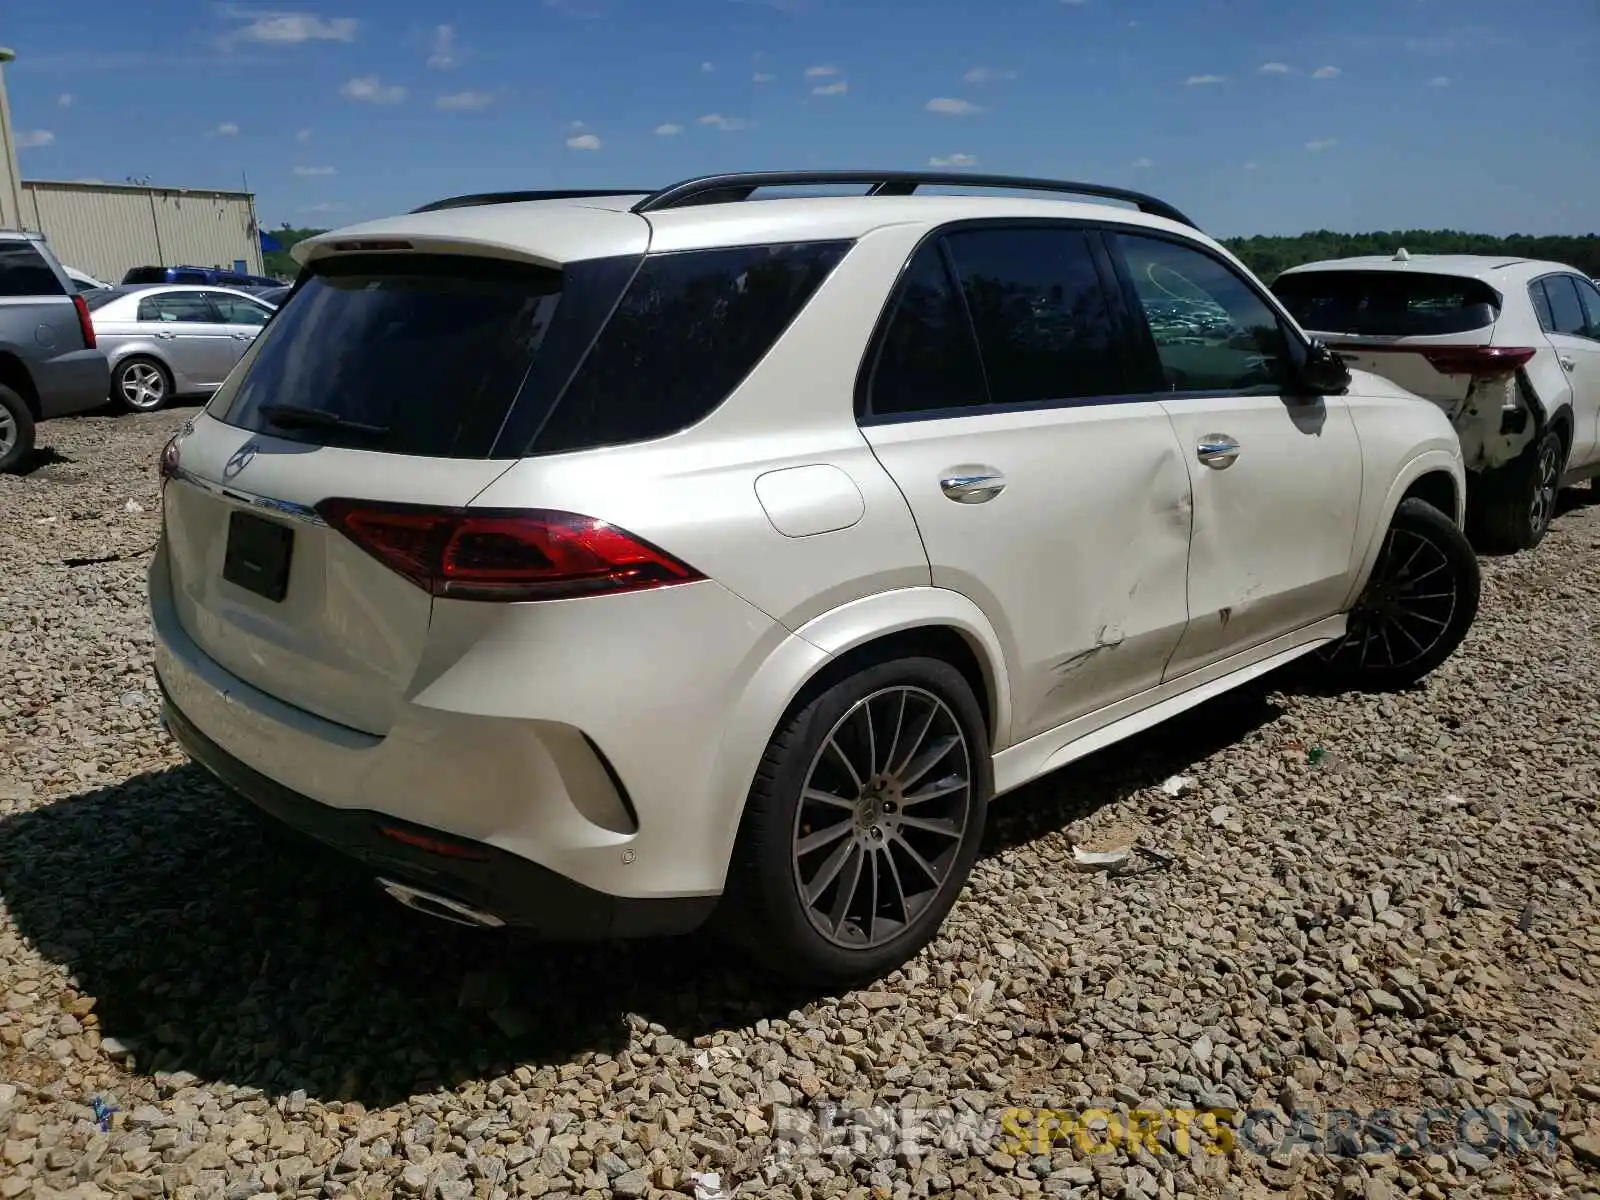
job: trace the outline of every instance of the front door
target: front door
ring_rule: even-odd
[[[201,290],[156,292],[140,297],[137,316],[141,333],[165,344],[169,361],[189,385],[201,390],[216,388],[237,360],[232,332],[220,319]]]
[[[1293,388],[1287,329],[1258,289],[1228,262],[1192,244],[1159,236],[1123,232],[1110,236],[1133,303],[1148,329],[1146,370],[1159,375],[1163,406],[1181,444],[1193,490],[1194,516],[1188,579],[1190,621],[1166,676],[1174,678],[1339,613],[1352,582],[1355,538],[1363,483],[1362,456],[1351,413],[1343,398],[1302,395]]]
[[[923,244],[902,278],[866,390],[863,434],[909,503],[925,544],[934,585],[963,593],[982,609],[1001,641],[1012,686],[1012,744],[1156,685],[1186,625],[1190,484],[1177,441],[1158,398],[1130,398],[1121,346],[1108,299],[1109,263],[1091,235],[1068,222],[1021,227],[969,227]]]
[[[241,358],[272,314],[272,309],[240,294],[219,291],[206,293],[207,298],[228,330],[232,341],[233,364]]]

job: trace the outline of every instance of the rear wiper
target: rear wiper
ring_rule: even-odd
[[[261,406],[259,411],[273,424],[283,428],[315,428],[335,430],[372,437],[383,437],[389,432],[389,427],[356,421],[325,411],[297,405],[280,403],[269,403]]]

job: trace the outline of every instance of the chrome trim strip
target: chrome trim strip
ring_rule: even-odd
[[[216,497],[264,511],[283,518],[314,526],[326,526],[326,521],[311,507],[233,488],[205,478],[179,465],[173,469],[170,478],[187,484]]]

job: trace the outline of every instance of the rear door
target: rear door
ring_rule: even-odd
[[[1590,466],[1600,459],[1600,293],[1590,281],[1574,274],[1563,273],[1546,276],[1531,286],[1542,289],[1546,304],[1536,306],[1558,361],[1571,386],[1574,423],[1574,438],[1568,466],[1575,469]]]
[[[1172,679],[1339,613],[1351,584],[1363,478],[1362,452],[1352,416],[1343,398],[1307,395],[1295,388],[1289,339],[1295,336],[1254,284],[1222,257],[1184,238],[1123,230],[1110,237],[1131,307],[1144,318],[1145,376],[1172,422],[1191,478],[1194,508],[1188,580],[1189,623],[1166,675]]]
[[[140,333],[163,344],[172,365],[193,386],[204,389],[217,387],[238,359],[232,334],[202,292],[193,290],[151,291],[140,296],[136,315]]]
[[[490,454],[563,299],[563,271],[481,258],[394,254],[328,260],[303,285],[297,302],[265,328],[179,449],[176,475],[165,487],[166,556],[178,621],[200,648],[236,676],[280,699],[328,719],[372,734],[385,734],[422,662],[432,606],[431,595],[330,527],[315,506],[332,497],[453,507],[465,505],[512,464]]]
[[[1186,600],[1190,487],[1178,444],[1158,398],[1131,396],[1125,368],[1126,326],[1118,322],[1107,285],[1113,279],[1096,231],[1068,223],[1005,225],[979,224],[927,241],[913,258],[897,290],[867,380],[862,432],[910,505],[930,562],[933,584],[965,594],[983,610],[1002,641],[1012,688],[1013,741],[1021,741],[1158,684],[1188,619]]]

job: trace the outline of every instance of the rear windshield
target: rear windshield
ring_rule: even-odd
[[[1271,288],[1303,328],[1317,332],[1383,336],[1427,336],[1470,332],[1493,325],[1499,314],[1500,298],[1493,288],[1479,280],[1448,275],[1394,271],[1314,271],[1280,276]]]
[[[165,268],[153,267],[132,268],[124,275],[123,284],[159,283],[167,281],[167,273]]]
[[[337,444],[395,454],[463,458],[488,458],[561,297],[562,272],[528,265],[458,256],[390,255],[335,260],[318,268],[301,286],[294,307],[279,311],[208,408],[214,416],[251,431],[313,444]]]

